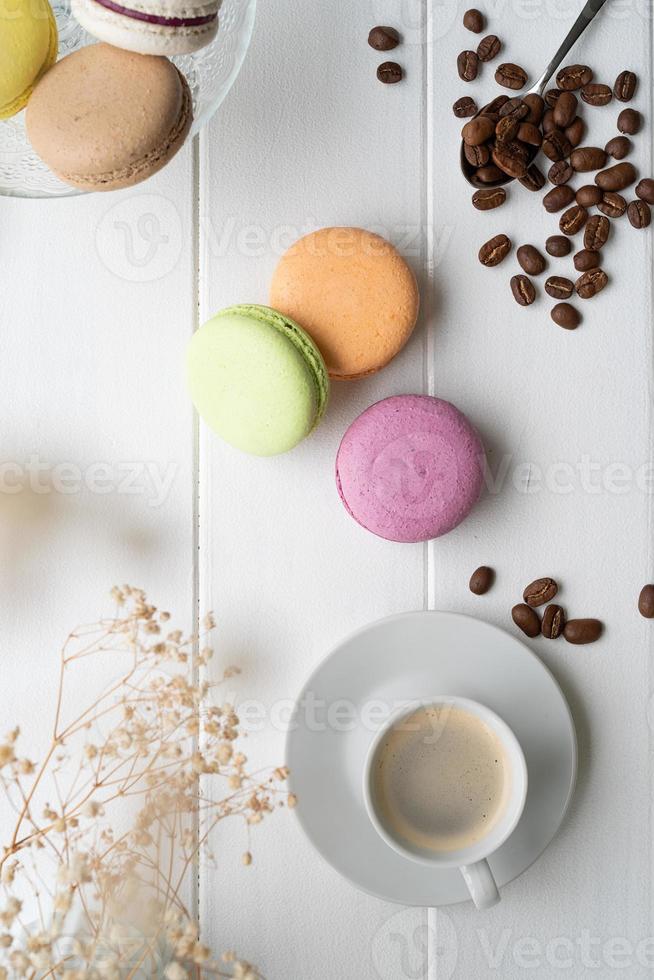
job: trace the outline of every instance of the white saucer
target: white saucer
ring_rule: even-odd
[[[512,881],[538,858],[560,828],[575,785],[577,762],[576,736],[569,708],[555,680],[539,659],[518,640],[490,624],[453,613],[421,612],[400,615],[372,624],[340,644],[315,671],[298,699],[287,742],[287,763],[291,769],[290,786],[298,798],[296,813],[308,837],[323,858],[355,886],[382,899],[406,905],[433,907],[466,901],[470,896],[458,869],[434,870],[399,856],[378,836],[365,811],[362,786],[364,759],[373,737],[390,713],[406,702],[427,700],[436,695],[459,695],[486,704],[506,721],[521,742],[528,768],[529,788],[524,815],[511,837],[489,861],[499,886]]]

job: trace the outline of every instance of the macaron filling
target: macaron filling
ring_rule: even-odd
[[[126,17],[143,22],[158,26],[174,28],[181,28],[201,26],[215,22],[218,16],[217,11],[206,15],[191,17],[167,17],[129,8],[110,0],[94,0],[99,6]]]

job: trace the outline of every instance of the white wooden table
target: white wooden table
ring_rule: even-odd
[[[239,824],[227,829],[217,848],[218,870],[201,869],[200,916],[209,939],[219,949],[235,947],[274,980],[387,980],[492,977],[642,977],[653,972],[650,723],[652,628],[634,612],[638,590],[652,578],[652,238],[618,221],[605,258],[612,286],[585,308],[584,328],[570,335],[549,322],[549,302],[524,311],[510,299],[507,268],[486,271],[475,259],[479,245],[497,231],[540,245],[557,228],[536,197],[513,187],[510,206],[486,215],[473,211],[457,171],[458,129],[449,106],[468,89],[456,78],[455,55],[473,40],[460,25],[463,3],[379,0],[341,4],[304,0],[262,0],[251,50],[236,86],[209,129],[161,175],[134,191],[57,202],[0,201],[1,460],[70,465],[57,492],[40,495],[27,513],[5,492],[0,499],[3,716],[11,721],[19,704],[36,716],[49,702],[59,641],[72,624],[110,609],[106,594],[114,582],[132,581],[191,625],[198,605],[219,617],[220,664],[238,662],[244,670],[232,693],[254,701],[248,753],[266,766],[283,761],[283,718],[310,669],[346,633],[386,614],[424,607],[472,612],[505,627],[524,582],[551,573],[564,583],[564,604],[577,615],[598,615],[607,622],[606,638],[592,648],[533,642],[571,700],[580,739],[581,773],[574,804],[560,835],[535,866],[505,890],[502,906],[483,915],[464,905],[440,912],[393,907],[354,891],[314,854],[293,818],[281,813],[253,834],[254,866],[240,866],[245,840]],[[183,351],[196,324],[230,302],[264,302],[277,256],[304,230],[341,222],[379,230],[400,245],[419,276],[424,304],[420,326],[405,352],[386,371],[365,382],[335,386],[328,420],[313,437],[289,456],[265,461],[241,456],[195,424],[183,380]],[[397,546],[364,533],[346,514],[333,488],[333,459],[343,429],[367,404],[399,392],[432,392],[452,400],[480,426],[498,484],[459,530],[427,546]],[[652,173],[652,25],[640,0],[613,0],[574,54],[610,83],[625,66],[642,76],[637,103],[650,123],[634,158],[644,176]],[[496,0],[482,4],[510,59],[537,75],[570,25],[581,0]],[[365,43],[374,23],[396,24],[406,39],[396,55],[408,72],[404,84],[385,88],[374,79],[379,58]],[[483,601],[467,593],[468,575],[482,561],[498,568],[497,588]],[[588,142],[610,138],[618,108],[584,111],[593,124]],[[474,94],[495,92],[488,65]]]

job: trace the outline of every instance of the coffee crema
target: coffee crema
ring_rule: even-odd
[[[373,803],[379,819],[389,834],[411,850],[447,853],[470,847],[484,838],[503,814],[511,792],[510,769],[500,737],[483,721],[466,709],[446,704],[421,707],[397,723],[387,734],[376,751],[371,774],[371,788]]]

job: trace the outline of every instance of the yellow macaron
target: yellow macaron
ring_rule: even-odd
[[[1,0],[0,5],[0,119],[6,119],[20,111],[27,103],[34,86],[40,78],[56,61],[58,41],[56,22],[48,0]]]

